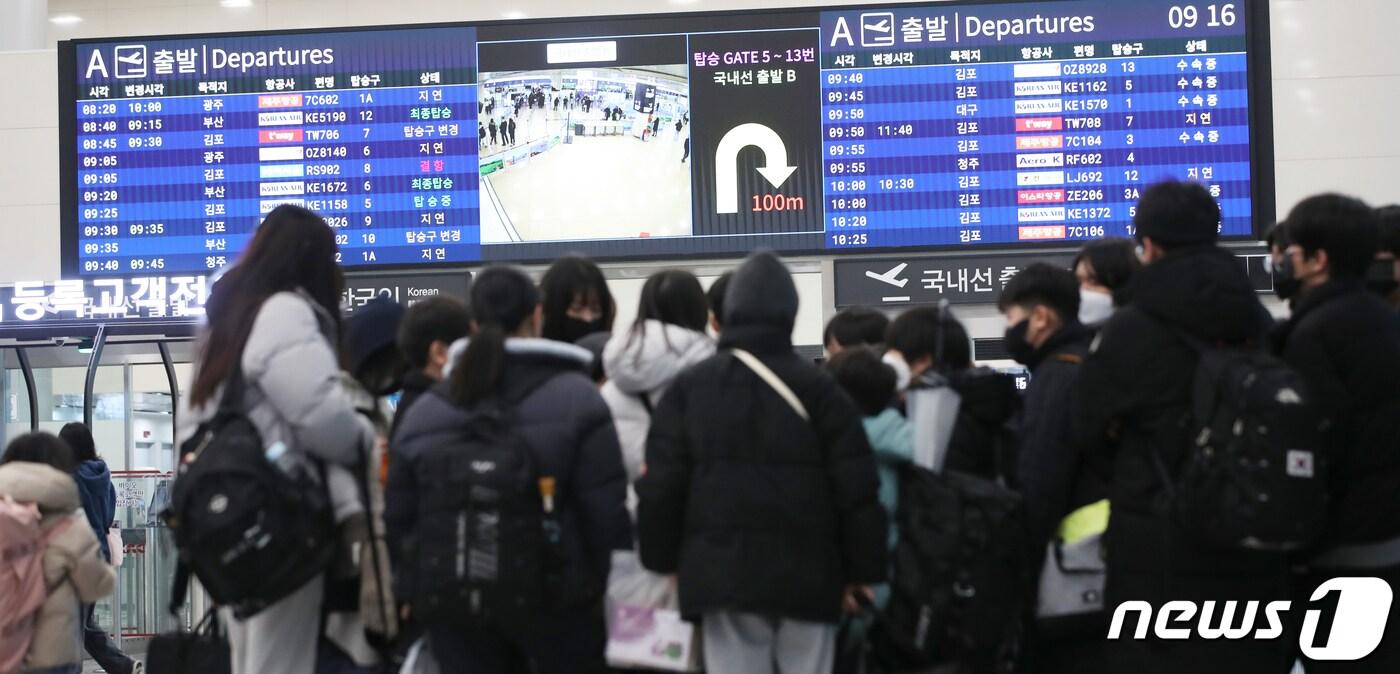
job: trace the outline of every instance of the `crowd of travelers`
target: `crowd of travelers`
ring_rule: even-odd
[[[441,296],[404,306],[382,297],[344,316],[334,233],[317,214],[291,205],[272,210],[240,258],[213,287],[177,435],[181,458],[167,519],[181,553],[177,600],[192,575],[219,608],[201,628],[225,643],[232,674],[349,672],[584,673],[626,670],[612,646],[631,631],[658,629],[660,611],[685,619],[672,647],[689,658],[672,669],[720,674],[1289,672],[1299,661],[1307,672],[1400,672],[1400,607],[1372,655],[1353,662],[1310,661],[1299,647],[1303,610],[1286,613],[1276,638],[1203,638],[1189,615],[1190,639],[1165,638],[1161,616],[1105,639],[1118,605],[1198,602],[1203,629],[1267,623],[1262,606],[1281,600],[1305,607],[1328,578],[1362,575],[1400,584],[1400,209],[1329,194],[1303,200],[1267,236],[1277,302],[1271,316],[1239,256],[1219,243],[1220,206],[1200,184],[1164,181],[1143,192],[1134,220],[1135,238],[1089,242],[1067,267],[1033,262],[1006,282],[995,307],[1005,319],[1004,351],[1030,373],[1021,391],[1013,373],[980,365],[969,331],[947,304],[900,312],[847,307],[825,326],[823,363],[799,355],[792,342],[800,299],[791,273],[776,255],[757,251],[707,288],[689,271],[661,270],[645,280],[631,325],[616,325],[618,309],[602,271],[585,257],[561,257],[538,279],[513,266],[487,267],[473,276],[467,301]],[[0,672],[77,673],[84,643],[111,673],[134,668],[93,625],[93,606],[116,582],[106,535],[114,514],[110,479],[85,428],[65,428],[61,438],[40,431],[13,439],[1,459]]]

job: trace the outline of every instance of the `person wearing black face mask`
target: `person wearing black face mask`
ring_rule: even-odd
[[[1284,227],[1279,223],[1270,228],[1266,235],[1265,240],[1270,252],[1270,269],[1273,280],[1273,287],[1275,295],[1281,300],[1291,303],[1292,299],[1297,295],[1301,287],[1301,282],[1296,278],[1292,261],[1286,252],[1289,246]]]
[[[589,259],[579,256],[567,256],[559,259],[547,270],[540,282],[543,313],[542,338],[574,344],[584,337],[597,332],[611,332],[616,313],[616,306],[601,270]]]
[[[1032,370],[1032,375],[1026,391],[1019,429],[1018,472],[1031,530],[1027,553],[1038,570],[1047,546],[1062,519],[1081,508],[1107,498],[1107,481],[1090,469],[1072,437],[1073,395],[1081,364],[1087,355],[1093,331],[1079,323],[1080,285],[1072,271],[1037,262],[1024,269],[1009,281],[997,303],[1008,324],[1003,342],[1012,357]],[[1038,672],[1095,672],[1103,669],[1101,616],[1095,616],[1057,631],[1052,639],[1038,624],[1030,630],[1027,659],[1035,662]]]
[[[1340,576],[1374,576],[1393,584],[1400,582],[1400,513],[1394,506],[1400,480],[1400,322],[1394,310],[1365,288],[1365,273],[1374,260],[1378,241],[1373,211],[1361,200],[1329,193],[1303,200],[1290,212],[1284,224],[1289,242],[1287,251],[1301,286],[1291,317],[1270,335],[1275,353],[1302,376],[1320,411],[1329,419],[1329,484],[1331,488],[1327,531],[1309,558],[1294,566],[1307,570],[1298,580],[1294,597],[1306,600],[1324,580]],[[1392,605],[1385,636],[1377,650],[1361,661],[1344,665],[1303,660],[1307,672],[1400,672],[1400,605]]]

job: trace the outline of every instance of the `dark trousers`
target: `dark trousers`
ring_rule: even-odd
[[[525,672],[540,674],[602,674],[605,670],[606,628],[601,606],[582,610],[574,610],[537,618],[529,627],[509,630],[492,627],[461,628],[446,626],[430,626],[428,630],[431,647],[440,664],[442,674],[514,674]]]
[[[94,611],[95,605],[85,603],[82,607],[83,627],[83,638],[85,650],[107,674],[131,674],[135,662],[114,645],[106,632],[97,625]]]
[[[1314,661],[1300,655],[1307,674],[1375,674],[1400,672],[1400,597],[1393,597],[1383,638],[1374,651],[1369,655],[1356,661],[1338,661],[1328,662]],[[1332,578],[1343,577],[1375,577],[1386,581],[1395,593],[1400,594],[1400,566],[1379,569],[1313,569],[1298,579],[1291,618],[1295,619],[1295,626],[1300,629],[1301,621],[1313,593],[1322,583]],[[1327,639],[1328,635],[1316,634],[1318,640]],[[1323,625],[1318,625],[1318,632],[1328,628]]]

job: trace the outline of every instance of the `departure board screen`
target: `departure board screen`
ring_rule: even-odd
[[[210,272],[232,263],[270,210],[287,202],[317,210],[335,230],[342,263],[351,268],[462,266],[494,261],[539,262],[570,251],[614,260],[737,255],[762,246],[790,253],[1058,245],[1132,233],[1133,206],[1147,185],[1168,178],[1200,181],[1220,200],[1222,237],[1247,238],[1272,217],[1273,191],[1266,3],[1165,0],[1054,0],[1037,2],[968,2],[191,36],[68,41],[60,46],[64,274],[71,277]]]

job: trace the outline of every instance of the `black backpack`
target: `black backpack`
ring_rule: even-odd
[[[894,555],[890,600],[871,631],[871,655],[881,671],[895,671],[950,662],[976,663],[977,671],[1005,671],[1016,657],[1021,624],[1029,592],[1025,539],[1028,531],[1022,496],[996,481],[952,471],[940,474],[909,463],[900,468],[896,520],[900,537]]]
[[[562,593],[560,529],[555,510],[556,478],[539,474],[531,448],[515,427],[512,401],[497,400],[479,403],[456,436],[423,453],[415,462],[418,496],[416,541],[407,546],[405,563],[416,580],[411,600],[416,615],[431,623],[444,623],[467,627],[493,625],[511,628],[529,624],[532,617],[552,606]]]
[[[261,434],[243,410],[244,379],[240,366],[235,366],[214,416],[200,425],[193,437],[182,444],[180,465],[173,485],[170,506],[163,516],[172,533],[179,556],[171,609],[183,603],[189,576],[192,572],[217,604],[232,607],[239,618],[251,616],[297,590],[325,569],[335,552],[333,511],[323,477],[308,471],[285,472],[268,460]]]
[[[1172,513],[1180,527],[1205,544],[1224,549],[1282,552],[1299,549],[1316,540],[1325,528],[1328,500],[1324,423],[1302,376],[1278,359],[1259,350],[1208,346],[1186,333],[1178,334],[1200,354],[1193,382],[1190,411],[1184,421],[1192,437],[1184,464],[1173,481],[1161,456],[1152,457],[1166,488]]]

